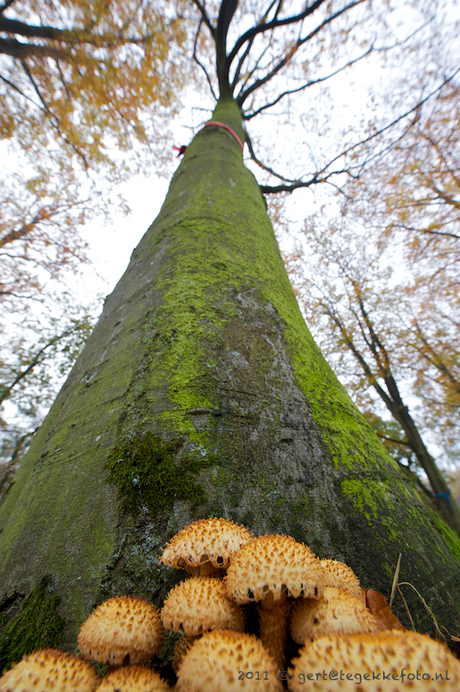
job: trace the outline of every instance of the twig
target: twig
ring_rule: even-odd
[[[395,571],[392,586],[390,599],[389,606],[389,607],[391,611],[392,607],[396,590],[398,583],[402,555],[400,552],[398,559],[397,565]]]
[[[406,611],[410,621],[412,630],[416,632],[416,630],[411,614],[405,599],[401,591],[398,586],[398,591],[401,598],[405,607]]]
[[[402,585],[407,585],[411,587],[416,593],[422,602],[425,607],[427,611],[430,615],[434,623],[436,631],[443,640],[446,641],[446,639],[439,627],[435,616],[423,597],[419,592],[411,583],[407,582],[400,582],[398,587]]]

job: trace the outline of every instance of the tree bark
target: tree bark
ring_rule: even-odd
[[[459,540],[422,502],[332,373],[307,330],[283,265],[258,184],[243,164],[240,147],[231,133],[219,127],[207,127],[195,136],[174,176],[162,210],[133,253],[128,268],[106,303],[99,321],[24,460],[12,486],[0,507],[0,581],[3,597],[26,593],[46,575],[61,598],[60,613],[67,619],[65,647],[74,648],[78,628],[93,606],[112,594],[131,593],[144,596],[160,606],[169,589],[182,576],[157,564],[166,541],[188,522],[215,514],[238,521],[255,533],[285,533],[305,542],[320,556],[346,561],[359,576],[362,586],[389,594],[399,553],[403,554],[401,576],[419,590],[442,625],[452,632],[460,632]],[[220,101],[212,119],[230,126],[244,141],[239,109],[232,100]],[[407,602],[417,626],[425,632],[431,624],[417,595],[407,592]],[[108,481],[105,463],[109,457],[124,480],[131,479],[132,493]],[[142,440],[152,440],[152,456],[144,451],[144,476],[136,465]],[[153,437],[172,442],[168,449]],[[397,614],[406,623],[404,611]]]

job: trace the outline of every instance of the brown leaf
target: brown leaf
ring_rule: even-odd
[[[396,629],[405,629],[396,616],[392,612],[387,604],[386,598],[380,593],[373,590],[366,590],[366,605],[368,609],[374,616],[377,622],[379,630]]]
[[[388,605],[386,599],[382,594],[371,589],[366,591],[366,605],[370,612],[375,615],[383,608]]]

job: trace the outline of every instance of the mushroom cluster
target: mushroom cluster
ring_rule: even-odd
[[[319,560],[306,545],[282,535],[253,537],[242,527],[222,519],[210,519],[189,524],[169,542],[160,559],[165,565],[184,568],[191,575],[172,589],[165,601],[161,614],[163,626],[184,635],[175,648],[174,663],[178,678],[176,692],[230,692],[234,690],[273,692],[284,689],[281,680],[288,680],[287,685],[292,692],[315,690],[348,690],[365,689],[371,692],[384,689],[379,682],[360,687],[357,681],[372,679],[372,673],[395,672],[396,666],[405,667],[406,677],[391,687],[392,692],[405,689],[454,691],[460,689],[460,663],[445,646],[424,635],[406,631],[389,609],[383,596],[361,589],[358,579],[349,566],[334,560]],[[243,632],[244,607],[255,602],[258,616],[259,637]],[[289,671],[284,670],[288,629],[294,642],[302,646]],[[439,673],[449,671],[439,686],[424,681],[415,688],[412,682],[419,673],[436,679],[436,665]],[[318,682],[326,667],[332,673],[330,680]],[[346,677],[338,683],[333,673],[342,668]],[[385,629],[386,621],[392,629]]]
[[[121,596],[109,599],[96,608],[81,626],[78,638],[78,644],[82,658],[59,650],[45,649],[27,655],[0,679],[0,692],[88,692],[167,692],[170,688],[153,669],[142,665],[158,652],[162,645],[164,632],[157,609],[144,599],[130,596]],[[89,661],[107,664],[107,674],[102,680]]]
[[[186,570],[188,576],[170,591],[160,612],[145,599],[122,595],[109,599],[96,608],[81,626],[78,642],[81,657],[49,648],[27,655],[0,679],[0,692],[94,692],[166,692],[171,689],[147,663],[161,648],[165,629],[181,633],[172,662],[177,675],[176,692],[282,692],[285,680],[291,692],[364,690],[374,692],[387,689],[383,680],[391,679],[391,692],[408,689],[424,692],[457,691],[460,687],[460,663],[445,646],[425,635],[406,631],[388,607],[383,596],[371,590],[361,590],[357,576],[346,564],[333,560],[319,560],[306,545],[284,535],[253,536],[247,529],[231,521],[215,518],[192,523],[180,531],[167,545],[159,560],[167,566]],[[101,679],[89,661],[107,664],[107,675]],[[286,655],[297,643],[297,655]],[[286,670],[286,657],[291,666]]]

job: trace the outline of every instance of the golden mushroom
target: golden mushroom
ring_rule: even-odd
[[[127,595],[108,599],[95,609],[81,626],[78,638],[78,644],[81,655],[90,660],[107,663],[110,669],[123,665],[144,663],[160,650],[162,645],[164,633],[158,612],[154,606],[144,599]]]
[[[254,539],[242,547],[232,559],[225,580],[228,595],[238,603],[258,602],[260,637],[263,644],[275,659],[280,668],[283,666],[287,621],[289,610],[287,596],[300,597],[319,598],[323,591],[323,574],[320,562],[306,545],[299,543],[289,536],[277,535],[266,535]]]
[[[237,604],[228,598],[224,584],[220,579],[209,577],[193,577],[178,584],[169,592],[161,611],[161,620],[165,628],[177,632],[182,629],[187,636],[197,636],[210,629],[233,629],[239,631],[244,631],[244,616]]]
[[[460,661],[453,656],[445,645],[425,635],[414,632],[390,630],[378,633],[323,637],[305,645],[289,670],[288,689],[292,692],[355,692],[362,689],[366,692],[403,692],[407,690],[414,692],[457,692],[460,688]]]
[[[324,572],[325,580],[324,582],[326,587],[333,587],[350,592],[356,596],[362,598],[362,590],[358,578],[350,567],[344,563],[330,559],[323,559],[320,561]]]
[[[118,669],[103,678],[102,684],[98,687],[97,692],[167,692],[171,689],[160,677],[157,673],[148,667],[138,666],[127,666]]]
[[[339,634],[356,634],[362,632],[372,632],[378,629],[375,618],[368,610],[360,598],[348,592],[334,588],[326,587],[322,597],[316,600],[310,599],[299,599],[294,606],[291,619],[291,633],[294,640],[300,644],[328,635]]]
[[[173,669],[177,676],[181,664],[184,657],[194,643],[199,639],[201,635],[194,637],[190,637],[186,636],[179,639],[175,646],[171,663]]]
[[[100,679],[92,665],[72,654],[49,648],[31,653],[23,656],[22,660],[0,678],[0,692],[93,692],[99,685]]]
[[[260,641],[255,636],[230,630],[211,630],[197,640],[183,658],[178,674],[176,692],[282,692],[283,686],[278,677],[277,667],[273,659],[267,652]]]
[[[169,567],[186,569],[189,573],[204,576],[212,574],[223,574],[230,562],[231,557],[246,543],[253,537],[247,529],[229,520],[217,518],[199,520],[185,527],[168,542],[159,561]]]

